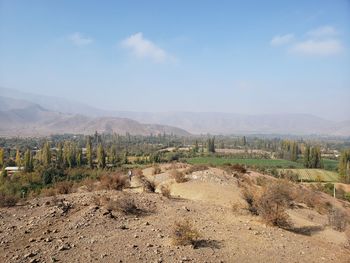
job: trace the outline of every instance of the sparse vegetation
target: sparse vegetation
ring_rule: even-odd
[[[349,219],[347,217],[346,213],[345,213],[341,210],[338,208],[333,207],[329,212],[328,215],[328,222],[329,224],[334,230],[342,232],[345,231],[347,224]]]
[[[162,195],[168,198],[172,197],[171,196],[171,193],[170,186],[166,184],[162,184],[160,187],[160,191]]]
[[[15,206],[19,199],[16,196],[12,195],[8,195],[0,193],[0,207],[8,207]]]
[[[189,180],[187,179],[185,174],[183,172],[176,170],[172,170],[171,172],[171,176],[175,179],[176,183],[183,183]]]
[[[179,245],[183,246],[190,245],[195,246],[200,236],[199,233],[194,227],[190,220],[186,219],[182,221],[176,221],[173,226],[172,229],[172,241],[174,245]]]
[[[124,175],[119,173],[110,173],[112,174],[107,174],[103,175],[100,179],[100,182],[102,189],[115,190],[116,190],[120,191],[129,186],[129,181],[127,177],[127,176]]]

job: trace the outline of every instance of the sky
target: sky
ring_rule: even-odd
[[[154,112],[175,111],[226,112],[252,114],[289,113],[307,113],[338,121],[350,119],[350,0],[232,1],[195,0],[191,1],[132,1],[80,1],[0,0],[0,86],[28,92],[61,97],[89,104],[103,109]]]

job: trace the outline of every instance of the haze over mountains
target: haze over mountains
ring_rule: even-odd
[[[202,112],[162,112],[158,113],[102,110],[85,104],[60,98],[25,93],[12,89],[0,88],[0,135],[20,135],[24,136],[43,135],[58,133],[75,133],[90,134],[96,132],[115,132],[121,134],[127,133],[144,135],[148,134],[171,133],[178,135],[199,134],[277,134],[308,135],[312,134],[325,135],[350,136],[350,121],[338,122],[328,120],[308,114],[276,114],[254,115],[226,113]]]

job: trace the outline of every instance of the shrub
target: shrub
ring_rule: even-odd
[[[0,207],[10,207],[15,206],[19,199],[17,196],[13,195],[8,195],[1,193],[0,194]]]
[[[125,196],[120,197],[116,200],[110,200],[107,204],[107,209],[121,212],[126,215],[131,214],[138,214],[139,210],[133,198],[128,195],[123,195]]]
[[[185,174],[177,170],[172,170],[171,172],[171,176],[175,179],[176,183],[182,183],[188,181],[188,180],[185,175]]]
[[[73,192],[73,182],[69,181],[61,181],[63,182],[59,182],[55,184],[55,188],[57,191],[57,193],[62,194],[68,194]]]
[[[244,184],[243,187],[242,192],[243,198],[246,202],[248,206],[248,211],[253,215],[258,215],[258,211],[256,205],[258,198],[257,190],[256,190],[251,186],[248,184],[249,185]]]
[[[170,187],[171,186],[167,185],[164,184],[160,186],[160,191],[162,195],[168,198],[172,197],[171,196],[171,192]]]
[[[234,164],[233,166],[232,164],[232,169],[235,171],[243,174],[247,172],[247,169],[242,165],[238,164]]]
[[[122,190],[130,185],[130,183],[127,177],[127,176],[124,175],[119,173],[116,173],[112,174],[108,174],[101,176],[100,181],[102,189],[115,190],[121,191]]]
[[[276,182],[264,188],[262,194],[256,202],[255,205],[257,208],[258,213],[263,219],[267,224],[284,228],[290,226],[289,217],[287,213],[286,214],[286,209],[289,205],[292,199],[291,197],[290,188],[283,182]]]
[[[195,164],[197,165],[193,165],[189,167],[185,170],[185,174],[192,174],[193,172],[200,171],[208,170],[209,169],[207,165]]]
[[[347,217],[346,213],[341,210],[337,208],[333,208],[332,210],[331,208],[328,214],[328,222],[331,227],[335,230],[341,232],[345,231],[347,223]]]
[[[304,188],[298,188],[300,189],[295,189],[295,191],[293,191],[293,199],[298,202],[306,204],[309,208],[314,208],[318,212],[321,214],[326,214],[328,211],[331,205],[326,202],[322,201],[319,194],[318,193],[308,189]]]
[[[198,231],[193,227],[192,223],[188,220],[182,220],[184,221],[179,221],[175,222],[173,227],[172,230],[172,240],[174,245],[182,245],[180,246],[190,245],[195,246],[200,236]]]
[[[44,196],[48,197],[52,196],[56,196],[57,194],[57,189],[51,187],[49,188],[45,188],[41,190],[41,195]]]
[[[154,175],[160,174],[162,172],[160,166],[159,165],[155,165],[153,168],[152,173]]]

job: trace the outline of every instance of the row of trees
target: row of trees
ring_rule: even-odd
[[[342,181],[346,183],[350,183],[350,149],[346,150],[343,150],[340,157],[338,170],[341,177]]]
[[[308,145],[306,145],[304,152],[304,157],[303,162],[305,167],[308,168],[322,168],[321,151],[319,146],[316,146],[312,147]]]

